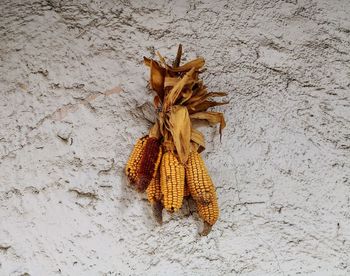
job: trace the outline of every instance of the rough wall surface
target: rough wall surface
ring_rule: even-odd
[[[332,1],[137,1],[18,1],[3,0],[0,4],[0,92],[0,275],[350,275],[350,17],[350,2],[346,0]],[[142,56],[154,56],[154,49],[173,58],[178,42],[183,44],[187,59],[200,55],[207,58],[205,80],[211,91],[229,91],[230,104],[219,109],[225,112],[228,124],[220,144],[217,129],[211,128],[206,132],[208,145],[204,157],[217,187],[222,216],[208,237],[198,236],[201,223],[191,206],[185,206],[181,213],[172,217],[167,214],[163,226],[157,226],[145,197],[128,188],[123,172],[124,165],[136,139],[145,134],[153,117],[150,92],[147,88],[148,72],[142,62]]]

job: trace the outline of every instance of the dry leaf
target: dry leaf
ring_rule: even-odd
[[[164,87],[172,87],[176,85],[181,79],[176,77],[170,77],[166,76],[165,79],[164,83]]]
[[[193,128],[191,130],[191,141],[192,141],[198,145],[198,152],[202,152],[205,148],[205,142],[204,135],[199,131]]]
[[[194,74],[194,68],[193,68],[188,72],[184,75],[184,76],[170,91],[166,96],[164,100],[163,109],[163,111],[167,111],[170,106],[174,105],[174,104],[182,90],[186,84],[189,84],[193,81],[192,76],[193,72]]]
[[[181,105],[182,105],[188,100],[191,98],[193,93],[191,89],[187,90],[182,93],[182,98],[180,104]]]
[[[181,59],[182,53],[182,46],[180,43],[179,45],[176,57],[173,64],[173,68],[175,68],[179,67]]]
[[[198,104],[195,104],[187,106],[188,109],[190,114],[198,112],[206,111],[208,108],[222,105],[226,104],[229,102],[224,102],[206,101],[206,100]]]
[[[164,114],[165,113],[161,112],[159,113],[158,114],[158,119],[159,129],[161,136],[163,136],[166,141],[167,136],[165,128],[165,121]]]
[[[193,103],[197,103],[203,100],[204,97],[204,99],[208,98],[205,96],[208,94],[207,89],[203,86],[195,90],[194,89],[193,97],[191,97],[186,104],[188,105]]]
[[[227,96],[227,93],[223,92],[210,92],[208,93],[206,88],[204,87],[205,88],[201,88],[198,93],[197,93],[185,104],[188,105],[195,103],[193,104],[198,104],[212,97],[222,97]]]
[[[170,130],[180,161],[184,164],[186,163],[191,147],[190,143],[191,135],[191,124],[190,119],[187,108],[177,105],[172,108],[168,116],[169,126]]]
[[[155,91],[156,91],[161,101],[163,101],[164,95],[164,83],[165,73],[165,69],[160,66],[156,61],[151,60],[150,65],[151,76],[150,79],[151,88]]]
[[[171,68],[170,70],[174,72],[184,72],[188,71],[193,68],[195,68],[195,70],[197,70],[203,67],[205,63],[205,62],[204,58],[200,57],[198,58],[193,60],[183,65],[176,68]]]
[[[222,113],[218,112],[210,112],[206,111],[208,112],[200,112],[192,114],[190,116],[191,119],[197,119],[206,120],[212,125],[219,123],[220,125],[220,130],[219,128],[220,136],[220,140],[222,135],[222,130],[226,125],[224,117]]]
[[[157,94],[154,98],[154,105],[157,113],[159,107],[161,106],[161,101],[158,95]]]
[[[147,58],[148,57],[143,57],[144,59],[144,64],[149,67],[150,67],[151,63],[151,59]]]
[[[150,130],[149,133],[149,137],[154,137],[158,139],[161,137],[160,129],[159,128],[159,124],[157,120],[156,122]]]
[[[157,51],[156,53],[159,58],[160,61],[164,66],[167,70],[172,70],[172,67],[167,64],[163,56]]]

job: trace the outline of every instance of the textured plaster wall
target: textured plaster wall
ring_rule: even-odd
[[[84,1],[19,1],[1,0],[0,8],[0,275],[350,275],[350,4],[349,0],[315,1]],[[152,95],[146,86],[149,74],[142,62],[143,55],[154,57],[154,49],[167,56],[174,56],[178,42],[184,45],[186,60],[199,55],[207,58],[205,80],[211,91],[229,91],[230,105],[217,108],[226,114],[227,124],[221,144],[215,127],[206,131],[208,145],[204,157],[217,187],[221,217],[207,238],[197,235],[202,226],[191,205],[185,204],[182,212],[173,216],[166,214],[163,226],[156,224],[146,199],[128,187],[123,172],[123,167],[136,139],[145,134],[153,118]]]

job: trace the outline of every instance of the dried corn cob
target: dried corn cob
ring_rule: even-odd
[[[147,197],[150,203],[153,204],[156,202],[160,202],[162,197],[160,181],[160,170],[159,167],[155,176],[151,181],[146,191],[147,195]]]
[[[192,126],[193,120],[205,120],[211,124],[220,124],[220,139],[222,129],[226,126],[223,114],[219,112],[208,111],[209,108],[228,103],[214,101],[213,98],[226,96],[228,94],[221,92],[209,92],[199,76],[204,63],[204,58],[198,58],[185,64],[181,65],[182,46],[180,44],[175,61],[171,65],[157,52],[160,61],[144,58],[145,64],[151,68],[150,86],[157,94],[154,99],[156,109],[157,119],[150,131],[148,136],[142,138],[137,142],[126,167],[126,173],[132,184],[140,191],[146,190],[147,197],[152,206],[155,217],[158,222],[162,223],[162,211],[164,207],[171,212],[177,211],[181,208],[184,196],[191,196],[195,200],[199,216],[204,222],[204,228],[201,234],[206,236],[219,217],[219,210],[215,188],[199,153],[205,149],[205,142],[204,135]]]
[[[136,181],[135,185],[139,191],[143,191],[147,188],[151,181],[154,177],[156,175],[161,158],[162,154],[162,150],[158,139],[154,137],[149,137],[146,142],[140,162],[138,169]]]
[[[186,168],[186,181],[190,191],[192,197],[198,202],[204,205],[208,204],[212,201],[215,196],[215,189],[211,179],[209,175],[203,160],[198,152],[195,151],[190,153],[187,163]]]
[[[211,226],[214,225],[218,218],[219,214],[219,210],[217,201],[216,194],[215,195],[210,203],[205,205],[198,202],[197,203],[197,210],[200,217],[207,223]]]
[[[161,163],[160,174],[161,189],[163,196],[164,202],[164,206],[169,212],[174,212],[180,209],[182,205],[184,194],[184,184],[185,172],[184,167],[179,161],[175,155],[172,151],[168,151],[163,155]]]
[[[132,184],[135,184],[137,179],[137,175],[139,168],[141,159],[142,159],[143,154],[147,139],[150,138],[147,136],[141,137],[143,138],[138,139],[135,145],[127,163],[125,170],[125,172],[128,178]]]

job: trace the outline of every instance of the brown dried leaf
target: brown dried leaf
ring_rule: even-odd
[[[203,97],[205,100],[206,95],[208,94],[207,90],[204,86],[198,89],[194,90],[193,97],[187,101],[186,105],[192,104],[193,103],[197,103],[201,101],[202,101]]]
[[[190,115],[191,114],[198,112],[206,111],[208,108],[222,105],[226,104],[229,102],[224,102],[206,101],[206,100],[198,104],[196,104],[188,105],[187,107],[189,111]]]
[[[170,77],[166,76],[165,79],[164,83],[164,87],[172,87],[176,85],[181,79],[179,78],[174,77]]]
[[[227,96],[227,93],[223,92],[210,92],[208,93],[206,88],[204,87],[203,87],[185,104],[188,105],[192,105],[192,104],[196,105],[212,97],[222,97]]]
[[[154,104],[156,111],[161,105],[161,101],[158,95],[157,94],[154,98]]]
[[[187,108],[177,105],[171,109],[168,120],[171,134],[180,160],[184,165],[188,158],[190,151],[191,147],[190,143],[191,137],[191,124],[190,119]]]
[[[172,67],[167,64],[164,57],[157,51],[156,53],[161,63],[162,64],[163,64],[166,69],[171,70],[172,70]]]
[[[191,98],[193,93],[192,90],[189,89],[189,90],[184,91],[182,94],[182,98],[180,104],[181,105],[182,105]]]
[[[158,112],[158,121],[159,129],[161,136],[162,136],[166,139],[167,137],[166,132],[164,113],[160,112],[159,114]]]
[[[185,85],[189,84],[193,81],[192,76],[194,72],[194,68],[193,68],[188,72],[184,75],[184,76],[170,91],[166,96],[164,100],[163,109],[163,111],[167,112],[167,109],[173,105],[177,99]]]
[[[219,130],[220,134],[220,138],[221,140],[222,133],[222,129],[225,128],[226,125],[224,117],[222,113],[218,112],[211,112],[205,111],[207,112],[200,112],[192,114],[190,116],[191,119],[195,119],[206,120],[212,125],[220,123],[220,128]]]
[[[204,135],[199,131],[193,128],[191,130],[191,141],[198,145],[198,149],[195,149],[199,152],[202,152],[205,148],[205,142]]]
[[[182,46],[183,45],[179,44],[176,57],[173,63],[173,68],[175,68],[179,67],[181,59],[182,53]]]
[[[144,56],[143,59],[144,57],[144,64],[149,67],[150,67],[151,63],[151,59],[148,58]]]
[[[154,137],[158,139],[161,137],[160,128],[159,129],[159,124],[158,119],[155,124],[152,127],[149,132],[149,137]]]
[[[156,61],[152,60],[150,62],[150,69],[151,75],[150,80],[151,88],[156,91],[161,101],[163,101],[164,95],[164,83],[165,73],[165,69],[160,66]]]
[[[170,70],[174,72],[184,72],[188,71],[193,68],[195,68],[195,70],[197,70],[203,67],[205,63],[205,62],[204,58],[200,57],[199,57],[179,67],[175,68],[171,68]]]

